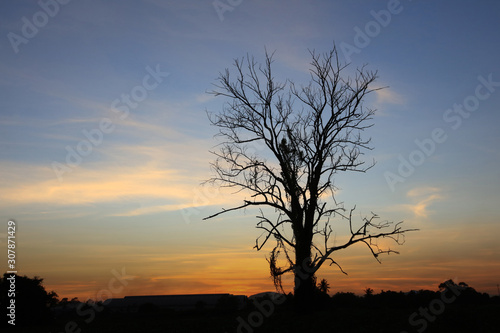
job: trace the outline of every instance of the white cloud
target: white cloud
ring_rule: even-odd
[[[405,207],[414,213],[418,217],[427,218],[431,212],[429,209],[430,206],[437,201],[441,200],[445,197],[439,193],[442,191],[438,187],[422,186],[408,191],[407,196],[414,202],[411,204],[406,204]]]
[[[380,106],[380,105],[387,104],[392,104],[403,105],[405,102],[405,98],[401,95],[396,92],[392,89],[388,87],[378,90],[375,91],[376,96],[376,100],[375,103]]]

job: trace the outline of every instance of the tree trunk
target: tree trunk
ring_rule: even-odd
[[[294,291],[296,310],[302,313],[306,312],[310,309],[312,305],[315,286],[315,277],[311,265],[311,248],[312,236],[308,232],[303,230],[297,237],[296,248],[296,258],[294,274],[295,274],[295,287]]]

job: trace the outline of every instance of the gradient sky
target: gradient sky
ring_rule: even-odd
[[[36,1],[2,1],[0,9],[0,236],[5,249],[8,219],[17,220],[17,269],[23,275],[44,277],[46,287],[64,297],[95,298],[101,295],[120,297],[124,295],[225,292],[250,295],[273,288],[265,259],[268,249],[258,252],[252,249],[259,232],[255,227],[255,210],[237,212],[208,221],[200,220],[220,208],[238,204],[240,198],[199,184],[210,176],[210,151],[217,143],[205,111],[218,112],[225,100],[207,95],[219,73],[248,52],[262,61],[264,49],[275,50],[276,77],[307,83],[310,58],[308,48],[326,53],[336,41],[342,59],[379,71],[378,87],[390,86],[367,98],[366,105],[378,109],[370,134],[375,148],[364,157],[378,161],[375,167],[365,174],[339,174],[334,183],[340,188],[336,198],[348,207],[356,205],[359,218],[375,211],[382,219],[400,221],[421,231],[409,234],[400,255],[384,256],[380,266],[363,246],[346,249],[334,257],[350,275],[345,276],[333,267],[323,267],[317,276],[329,280],[331,292],[350,291],[360,294],[365,287],[388,290],[437,289],[438,284],[450,278],[465,282],[480,291],[496,294],[500,277],[500,147],[500,65],[500,3],[496,1],[280,1],[233,1],[218,13],[212,1],[103,1],[72,1],[54,6],[54,1],[44,0],[49,16]],[[66,164],[68,149],[88,152],[75,165]],[[124,272],[129,278],[120,289],[113,279]],[[417,164],[411,172],[401,169],[402,159]],[[424,156],[415,140],[427,143],[428,154]],[[90,152],[85,133],[95,133]],[[434,131],[439,142],[429,146]],[[338,229],[337,242],[347,235]],[[57,175],[53,166],[66,166]],[[147,75],[159,70],[156,79]],[[126,104],[126,95],[136,96]],[[0,268],[6,271],[6,257]]]

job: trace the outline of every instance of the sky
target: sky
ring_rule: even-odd
[[[378,110],[366,135],[371,137],[374,150],[365,152],[364,159],[378,162],[368,173],[338,174],[335,179],[337,200],[349,208],[355,206],[358,220],[374,211],[382,220],[403,221],[406,227],[420,230],[407,235],[404,246],[390,246],[401,254],[384,256],[378,264],[365,246],[354,246],[334,255],[348,275],[325,265],[317,275],[328,280],[331,294],[344,290],[362,294],[364,289],[385,290],[431,289],[450,278],[467,283],[478,291],[496,294],[500,278],[500,144],[500,65],[500,4],[496,1],[357,1],[279,1],[247,0],[139,1],[19,0],[0,3],[0,242],[5,250],[7,242],[7,223],[12,218],[16,223],[16,267],[18,274],[43,277],[45,287],[62,297],[88,299],[144,295],[200,293],[227,293],[249,295],[274,289],[265,258],[271,248],[253,249],[260,230],[255,228],[257,211],[250,209],[203,221],[203,217],[239,204],[241,197],[200,183],[212,176],[210,166],[217,143],[216,130],[208,121],[207,112],[219,112],[227,100],[208,94],[221,71],[232,66],[234,59],[250,54],[262,62],[266,50],[274,52],[276,78],[288,78],[299,84],[309,83],[310,51],[328,52],[335,42],[342,61],[351,63],[350,72],[367,63],[367,69],[379,71],[375,87],[387,87],[367,97],[364,105]],[[339,241],[348,236],[339,228],[334,236]],[[7,271],[7,256],[0,263],[1,271]],[[284,283],[291,292],[291,276]]]

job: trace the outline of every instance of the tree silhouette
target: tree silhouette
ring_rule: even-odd
[[[315,274],[325,262],[336,265],[345,273],[340,266],[332,257],[333,253],[358,243],[364,243],[378,262],[381,253],[397,252],[389,248],[383,249],[377,245],[377,239],[387,237],[399,244],[404,242],[403,234],[409,230],[403,230],[400,223],[376,222],[377,215],[365,217],[357,227],[352,217],[353,209],[347,210],[335,200],[334,176],[340,171],[366,172],[373,164],[366,165],[360,158],[363,149],[370,149],[370,139],[363,139],[361,133],[370,127],[374,111],[363,106],[363,97],[376,90],[370,87],[377,77],[377,72],[367,71],[364,66],[358,69],[353,77],[344,77],[344,71],[349,65],[340,63],[335,45],[332,50],[322,55],[311,50],[311,79],[308,85],[298,87],[292,81],[278,82],[272,74],[273,54],[265,53],[265,64],[259,64],[250,56],[235,60],[234,66],[236,73],[234,78],[228,69],[220,75],[211,94],[229,99],[221,112],[209,114],[209,121],[219,129],[219,135],[223,140],[218,151],[211,152],[217,157],[212,165],[215,174],[207,183],[246,192],[250,195],[239,205],[204,218],[209,219],[221,214],[254,206],[272,208],[276,213],[274,217],[260,209],[257,226],[263,233],[256,241],[255,249],[259,250],[271,239],[277,241],[268,258],[271,274],[277,289],[283,291],[281,280],[283,274],[293,272],[295,276],[295,297],[300,305],[310,303],[315,287]],[[343,244],[335,245],[330,240],[333,231],[331,220],[334,216],[340,218],[349,227],[350,235]],[[251,147],[258,142],[266,148],[259,157]]]
[[[330,287],[326,279],[322,279],[318,285],[318,287],[317,285],[319,291],[324,294],[328,294]]]
[[[31,278],[14,274],[4,273],[3,278],[0,278],[0,289],[1,293],[0,301],[0,305],[5,309],[9,303],[11,298],[15,300],[15,322],[16,326],[31,325],[35,325],[45,323],[51,320],[52,316],[49,308],[58,302],[57,295],[54,291],[47,292],[43,285],[43,279],[36,276]],[[7,297],[10,293],[9,290],[15,290],[15,297]],[[11,285],[12,277],[15,277],[15,283]]]

